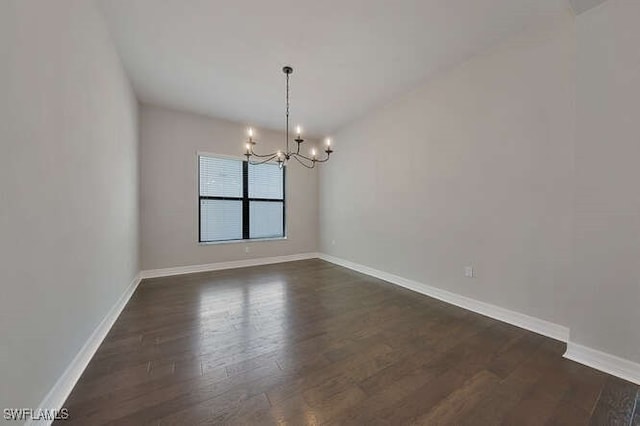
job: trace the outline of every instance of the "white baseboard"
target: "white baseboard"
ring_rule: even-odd
[[[71,392],[73,388],[104,339],[136,289],[141,279],[140,274],[137,274],[133,281],[130,283],[116,303],[112,307],[97,327],[57,381],[42,401],[39,407],[43,410],[60,409]],[[28,425],[49,425],[53,422],[49,420],[32,420],[25,423]]]
[[[319,257],[319,253],[312,252],[283,256],[249,259],[236,261],[222,262],[207,264],[185,266],[148,270],[141,271],[141,279],[155,278],[178,275],[238,268],[264,265],[317,258]]]
[[[483,302],[422,283],[415,281],[359,264],[322,253],[318,256],[324,260],[389,282],[411,290],[440,300],[451,304],[534,332],[560,341],[567,342],[569,337],[569,328],[544,320],[506,309],[498,306]]]
[[[636,384],[640,385],[640,364],[606,353],[568,341],[567,350],[563,357],[587,366],[615,376]]]

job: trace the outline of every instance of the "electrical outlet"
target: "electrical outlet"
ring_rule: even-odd
[[[464,271],[464,273],[465,277],[469,278],[473,278],[474,276],[473,266],[465,266]]]
[[[245,253],[250,253],[250,248],[251,247],[247,246],[245,248]]]

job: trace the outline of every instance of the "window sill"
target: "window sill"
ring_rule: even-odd
[[[283,237],[264,238],[250,239],[235,240],[223,241],[201,242],[198,242],[198,245],[202,246],[215,245],[236,244],[241,243],[247,244],[247,243],[280,241],[287,240],[287,236]]]

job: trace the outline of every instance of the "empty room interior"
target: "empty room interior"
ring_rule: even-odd
[[[340,425],[640,425],[640,1],[636,0],[0,0],[0,423],[36,425]]]

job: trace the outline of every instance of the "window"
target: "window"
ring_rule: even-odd
[[[285,168],[280,169],[276,164],[251,165],[246,161],[226,158],[200,155],[199,160],[199,242],[209,242],[274,238],[282,238],[285,234]]]

